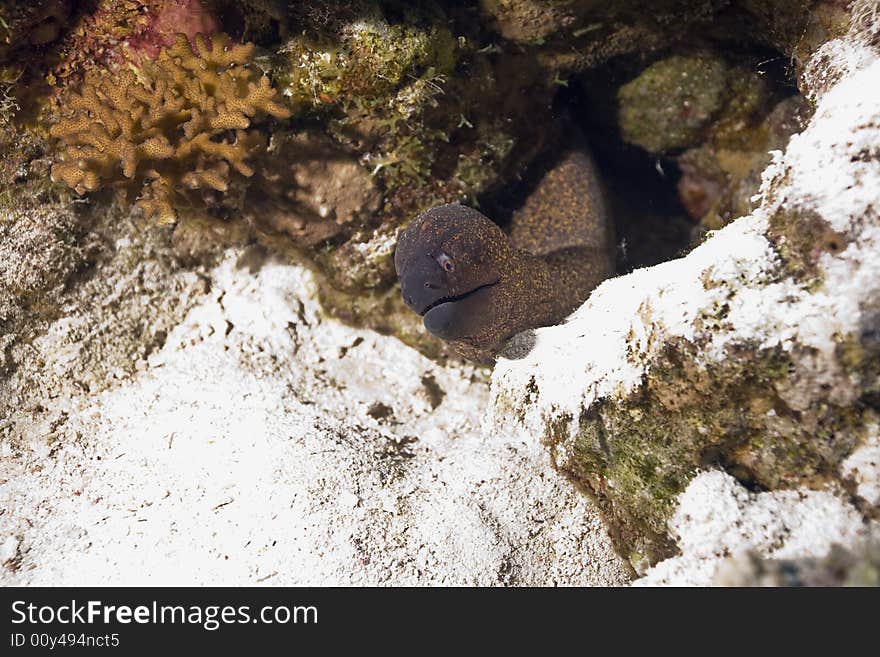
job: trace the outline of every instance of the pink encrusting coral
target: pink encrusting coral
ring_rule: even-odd
[[[136,55],[142,53],[153,59],[157,58],[162,49],[174,44],[179,34],[185,34],[191,45],[195,45],[194,39],[197,34],[208,36],[220,30],[220,23],[202,0],[159,0],[148,15],[146,25],[129,39],[127,45]]]
[[[178,34],[184,34],[195,48],[195,35],[200,34],[207,37],[220,30],[220,23],[204,0],[98,0],[91,6],[80,10],[73,25],[63,36],[58,46],[58,61],[51,69],[50,83],[61,89],[69,83],[79,84],[88,70],[96,68],[112,68],[125,66],[130,63],[140,65],[147,61],[156,59],[163,48],[173,46]]]

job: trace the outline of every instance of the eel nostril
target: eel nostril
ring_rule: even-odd
[[[426,282],[425,284],[425,288],[430,289],[438,289],[438,286],[435,285],[429,282]]]

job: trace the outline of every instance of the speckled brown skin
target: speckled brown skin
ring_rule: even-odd
[[[512,218],[509,235],[478,211],[462,205],[441,205],[418,216],[401,235],[394,258],[405,303],[423,317],[427,330],[448,342],[462,357],[482,362],[493,362],[500,347],[513,335],[527,329],[559,323],[585,300],[594,287],[613,273],[614,232],[594,163],[586,149],[579,143],[563,153]]]

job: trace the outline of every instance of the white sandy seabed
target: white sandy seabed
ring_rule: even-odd
[[[394,339],[356,330],[322,317],[312,296],[310,275],[299,267],[269,262],[256,271],[235,265],[242,253],[231,252],[209,275],[210,289],[168,335],[163,347],[103,392],[92,395],[69,390],[51,403],[65,412],[48,426],[25,408],[5,420],[24,441],[3,441],[0,483],[0,577],[5,584],[87,585],[112,584],[184,585],[303,584],[545,584],[620,585],[629,579],[595,510],[551,469],[540,446],[481,433],[480,422],[489,395],[485,373],[465,366],[441,367]],[[34,345],[48,377],[77,352],[65,336],[67,319],[60,320]]]

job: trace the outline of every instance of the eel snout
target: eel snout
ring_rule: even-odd
[[[452,285],[444,279],[443,273],[439,267],[431,267],[429,262],[427,266],[415,264],[407,267],[401,275],[401,291],[405,304],[420,316],[424,316],[433,309],[441,305],[459,302],[484,289],[498,284],[501,280],[495,280],[481,284],[475,284],[469,289],[460,292],[461,286]]]
[[[446,298],[452,296],[448,283],[443,278],[441,269],[426,258],[420,258],[418,262],[410,262],[400,274],[401,290],[404,301],[410,309],[422,316],[432,307]]]

